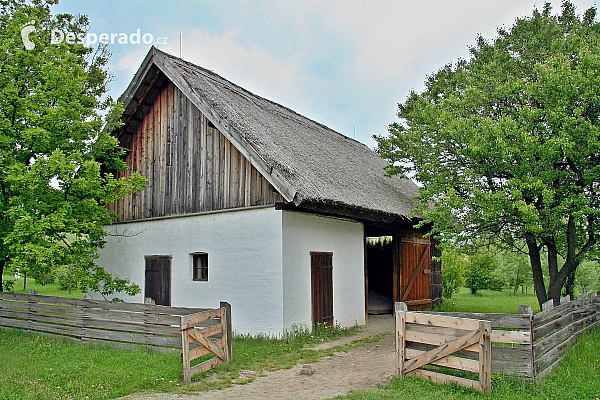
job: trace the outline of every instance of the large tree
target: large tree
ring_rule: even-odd
[[[106,68],[109,54],[104,45],[94,49],[78,43],[51,44],[51,30],[55,29],[81,36],[88,30],[87,17],[64,14],[52,15],[50,7],[58,1],[48,0],[2,0],[0,5],[0,291],[2,273],[6,269],[29,272],[29,276],[47,277],[57,268],[66,266],[75,273],[81,286],[107,294],[117,291],[138,292],[140,288],[126,280],[113,277],[95,264],[94,260],[105,236],[103,225],[110,224],[114,216],[107,210],[106,205],[144,186],[144,179],[135,174],[130,181],[116,178],[109,172],[125,168],[117,139],[111,136],[112,127],[103,121],[118,121],[119,109],[106,94],[110,76]]]
[[[578,16],[572,3],[564,2],[560,15],[553,15],[547,2],[541,12],[535,9],[531,17],[517,19],[511,29],[499,29],[497,37],[490,42],[479,36],[469,59],[447,65],[426,79],[424,91],[412,92],[398,108],[399,122],[391,124],[387,137],[376,137],[379,153],[389,161],[388,174],[407,173],[422,184],[417,208],[442,239],[468,244],[481,239],[496,241],[504,246],[515,247],[528,254],[532,269],[537,298],[540,305],[550,299],[558,302],[563,287],[583,259],[598,252],[597,237],[600,227],[600,30],[595,7]],[[542,273],[542,257],[547,257],[549,280],[546,286]]]

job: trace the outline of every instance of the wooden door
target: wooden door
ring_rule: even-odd
[[[402,236],[401,241],[400,284],[400,301],[404,302],[409,306],[411,310],[423,310],[430,309],[432,304],[430,288],[431,280],[431,257],[430,250],[431,246],[429,238],[424,238],[422,233],[413,231],[411,232],[405,232]]]
[[[332,274],[333,270],[332,259],[333,253],[325,253],[311,252],[311,281],[312,303],[312,318],[313,324],[324,324],[329,326],[333,326],[333,281]]]
[[[171,305],[171,256],[147,256],[145,259],[145,298],[150,298],[154,300],[155,304],[169,306]]]

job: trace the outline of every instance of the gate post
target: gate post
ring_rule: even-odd
[[[491,337],[492,327],[490,321],[481,321],[479,324],[480,338],[479,345],[479,383],[483,392],[487,393],[491,392],[492,357],[492,352]]]
[[[183,380],[185,384],[189,384],[191,381],[190,358],[189,357],[189,342],[187,318],[186,316],[180,316],[180,324],[182,344],[182,352],[183,374]]]
[[[395,338],[396,360],[396,377],[401,380],[404,376],[404,362],[406,357],[405,352],[405,331],[406,317],[407,305],[402,302],[395,302]]]
[[[227,302],[220,302],[220,308],[225,309],[222,311],[224,317],[225,323],[223,327],[223,337],[227,338],[223,342],[224,348],[224,352],[226,356],[226,361],[231,362],[232,360],[232,334],[231,311],[231,305]]]

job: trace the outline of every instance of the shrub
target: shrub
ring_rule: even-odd
[[[15,280],[3,280],[2,285],[3,291],[6,292],[12,292],[14,288]]]
[[[443,251],[441,259],[442,263],[441,272],[442,270],[442,294],[444,299],[450,299],[454,293],[456,293],[464,284],[464,274],[467,262],[455,249],[448,249]]]

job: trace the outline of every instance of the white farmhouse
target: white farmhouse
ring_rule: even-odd
[[[128,197],[110,207],[119,215],[116,223],[106,228],[110,235],[98,263],[116,276],[128,278],[142,287],[142,294],[124,300],[138,302],[151,297],[158,304],[178,306],[213,307],[224,301],[231,303],[233,327],[236,332],[278,334],[295,326],[311,326],[315,323],[347,325],[365,324],[368,312],[389,312],[391,300],[404,301],[417,310],[429,307],[441,297],[439,264],[430,260],[435,250],[423,231],[412,228],[417,220],[410,218],[412,199],[419,189],[410,179],[384,176],[385,161],[363,144],[334,131],[291,110],[245,90],[210,71],[152,48],[120,100],[125,105],[124,126],[114,133],[127,151],[126,160],[130,170],[119,174],[126,177],[135,170],[147,178],[148,186],[142,193]],[[392,237],[368,247],[366,237]]]

